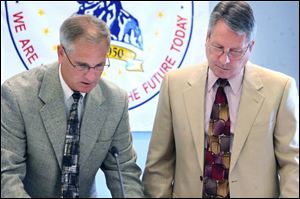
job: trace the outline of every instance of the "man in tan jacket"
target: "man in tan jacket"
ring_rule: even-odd
[[[251,7],[245,2],[220,2],[214,9],[211,15],[206,41],[206,53],[208,62],[170,72],[166,75],[162,85],[159,102],[150,143],[143,179],[146,196],[154,197],[299,197],[299,119],[298,115],[299,99],[294,79],[286,75],[252,64],[248,60],[254,45],[255,21]],[[211,152],[208,140],[211,112],[217,90],[216,82],[219,78],[225,79],[230,83],[224,88],[229,108],[229,129],[231,137],[228,144],[230,156],[228,168],[224,168],[225,157],[221,154],[217,160],[218,155]],[[216,137],[216,145],[222,147],[223,143],[220,137]],[[222,191],[222,182],[226,182],[227,193]],[[226,181],[217,180],[220,174]],[[211,174],[216,171],[220,173]]]

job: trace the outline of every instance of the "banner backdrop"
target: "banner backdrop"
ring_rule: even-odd
[[[75,1],[71,2],[35,1],[16,1],[6,2],[1,1],[1,83],[13,75],[40,65],[50,63],[57,60],[56,50],[59,43],[59,27],[66,18],[73,14],[91,14],[106,21],[111,31],[112,39],[109,55],[111,67],[103,73],[103,77],[112,81],[128,92],[130,122],[132,131],[151,131],[156,109],[161,82],[166,72],[200,62],[204,60],[204,45],[209,14],[208,2],[178,1],[141,1],[137,2],[123,1]]]

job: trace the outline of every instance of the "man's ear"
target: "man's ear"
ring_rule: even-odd
[[[255,44],[255,40],[252,40],[250,43],[249,51],[251,52]]]
[[[210,38],[210,33],[207,33],[206,37],[206,41],[207,43]]]
[[[57,45],[57,51],[58,61],[61,65],[62,61],[63,57],[64,57],[64,53],[63,46],[61,45]]]

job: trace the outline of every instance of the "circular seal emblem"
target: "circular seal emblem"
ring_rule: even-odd
[[[178,1],[170,2],[150,2],[146,1],[138,2],[116,1],[88,1],[66,2],[53,3],[44,1],[38,2],[5,1],[6,18],[10,36],[18,56],[26,69],[49,63],[55,61],[57,58],[56,50],[59,43],[59,28],[64,19],[73,14],[91,14],[105,21],[110,28],[112,41],[109,53],[110,63],[110,68],[103,73],[103,77],[115,83],[128,92],[129,109],[133,109],[139,107],[155,97],[158,94],[164,75],[169,71],[180,67],[186,55],[190,42],[193,30],[194,6],[193,1],[189,2]]]

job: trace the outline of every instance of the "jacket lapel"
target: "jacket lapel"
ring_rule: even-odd
[[[201,69],[194,73],[194,74],[188,81],[190,88],[184,92],[184,99],[186,111],[191,130],[192,135],[199,165],[203,172],[204,152],[204,133],[205,125],[204,127],[205,99],[205,87],[206,83],[207,71],[207,67],[198,67]]]
[[[53,147],[58,163],[61,169],[62,154],[63,150],[65,137],[66,125],[66,115],[64,101],[63,91],[61,87],[58,72],[58,63],[52,65],[49,70],[45,74],[43,81],[42,79],[41,87],[39,95],[40,99],[46,104],[41,108],[40,112],[45,128],[46,132]]]
[[[248,136],[250,132],[251,128],[262,105],[264,100],[264,96],[258,92],[263,86],[261,79],[256,75],[255,70],[249,63],[245,68],[245,74],[244,76],[243,85],[240,102],[239,109],[236,120],[236,126],[234,132],[233,146],[232,151],[230,167],[230,172],[232,171],[237,161],[239,155]]]
[[[108,107],[104,106],[103,104],[105,100],[105,98],[102,90],[101,89],[100,85],[98,84],[87,96],[85,110],[82,118],[80,138],[80,155],[79,162],[82,167],[86,161],[86,160],[91,152],[98,138],[104,123],[109,112]],[[99,153],[101,152],[100,150]]]

